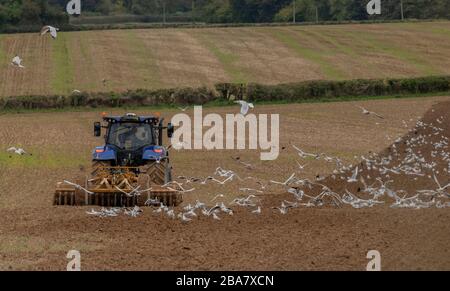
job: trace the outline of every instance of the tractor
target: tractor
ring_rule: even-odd
[[[167,130],[168,139],[172,137],[174,130],[173,125],[169,123],[165,128],[164,119],[154,116],[139,116],[133,113],[129,113],[122,116],[103,116],[103,124],[99,122],[94,122],[94,136],[98,137],[102,136],[102,128],[106,130],[104,137],[105,141],[104,145],[96,147],[92,153],[92,165],[90,177],[76,183],[68,181],[61,182],[57,184],[54,200],[54,205],[94,205],[114,207],[124,207],[150,205],[156,202],[168,206],[178,206],[182,201],[182,194],[173,186],[168,186],[172,180],[171,173],[171,167],[167,148],[163,146],[163,131]]]

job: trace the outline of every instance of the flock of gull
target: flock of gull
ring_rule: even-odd
[[[179,219],[183,222],[188,222],[199,216],[210,217],[215,220],[220,220],[222,215],[234,215],[233,207],[247,208],[251,214],[261,215],[263,207],[260,200],[266,195],[281,189],[284,193],[292,195],[291,199],[282,201],[280,205],[271,207],[270,210],[277,211],[281,214],[287,214],[290,209],[302,207],[320,207],[328,204],[337,207],[348,205],[354,208],[364,208],[387,203],[390,198],[392,208],[441,208],[450,207],[450,184],[448,178],[450,171],[450,163],[449,138],[440,126],[446,121],[441,115],[434,122],[428,123],[420,120],[405,138],[397,138],[387,151],[381,154],[372,153],[367,156],[360,156],[358,165],[346,165],[340,158],[321,153],[309,153],[294,145],[292,146],[299,158],[306,161],[317,160],[334,164],[335,168],[328,177],[316,176],[314,180],[297,177],[298,173],[293,173],[283,181],[265,180],[253,177],[241,178],[236,172],[218,167],[212,175],[205,177],[192,177],[182,176],[163,186],[186,193],[196,193],[196,188],[212,183],[220,186],[237,183],[242,196],[225,203],[226,194],[216,194],[212,200],[203,202],[196,200],[193,205],[189,204],[181,209],[170,208],[155,200],[149,199],[145,204],[153,208],[153,213],[162,214],[172,219]],[[121,214],[136,217],[142,214],[143,210],[136,206],[132,208],[103,208],[99,210],[91,209],[87,214],[100,217],[115,217]],[[421,185],[432,185],[427,189],[415,190],[415,193],[409,193],[405,190],[399,189],[393,190],[397,178],[407,179],[410,184],[420,179]],[[128,196],[143,195],[152,189],[142,190],[138,188],[124,194]],[[10,147],[7,152],[23,155],[30,155],[22,148]],[[238,156],[232,158],[249,170],[255,169],[253,165],[242,161]],[[296,161],[300,172],[309,164]],[[384,118],[377,114],[364,109],[363,114],[373,114],[379,118]],[[64,182],[87,192],[84,188],[68,181]],[[341,185],[341,191],[332,190],[331,185]],[[357,193],[350,191],[349,188],[358,188]],[[253,108],[247,104],[244,109]]]
[[[397,138],[385,153],[358,157],[362,161],[357,165],[347,165],[339,158],[320,153],[309,153],[294,145],[292,146],[301,160],[320,160],[326,163],[333,163],[336,167],[328,177],[318,176],[314,179],[299,178],[297,173],[293,173],[283,181],[271,180],[267,181],[253,177],[240,177],[236,172],[218,167],[212,175],[205,177],[195,177],[179,176],[176,180],[165,185],[185,193],[195,193],[196,189],[202,185],[213,183],[219,186],[237,183],[242,195],[225,203],[226,194],[214,194],[210,201],[197,201],[181,208],[170,208],[154,200],[148,200],[146,204],[153,207],[152,212],[173,219],[189,222],[200,216],[208,217],[218,221],[225,215],[233,215],[237,206],[248,210],[251,214],[258,215],[262,213],[264,208],[261,202],[266,194],[274,193],[277,188],[292,198],[281,201],[280,205],[266,206],[269,211],[278,212],[283,215],[287,214],[291,209],[303,207],[321,207],[325,206],[340,207],[347,205],[353,208],[366,208],[388,203],[390,208],[408,208],[417,209],[434,207],[439,208],[450,207],[450,181],[442,181],[450,172],[450,164],[449,137],[445,136],[440,125],[445,121],[442,115],[430,124],[420,120],[405,138]],[[87,214],[103,217],[117,216],[121,213],[135,217],[144,212],[138,207],[130,209],[113,208],[109,209],[103,208],[99,211],[93,209]],[[431,185],[426,189],[418,189],[413,193],[400,189],[395,189],[396,179],[412,181],[422,181],[421,185]],[[308,165],[297,162],[300,170]],[[140,195],[143,191],[134,191],[134,195]],[[384,118],[376,113],[363,113],[373,114],[379,118]],[[341,190],[332,190],[336,186]]]

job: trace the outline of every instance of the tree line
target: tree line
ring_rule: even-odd
[[[450,0],[382,0],[382,15],[367,15],[366,6],[369,0],[294,0],[271,0],[82,0],[82,15],[122,15],[126,14],[141,15],[154,15],[183,16],[196,22],[217,23],[250,23],[273,22],[287,22],[295,20],[299,22],[324,21],[366,20],[374,19],[380,20],[401,19],[402,13],[405,18],[424,19],[450,19]],[[69,0],[0,0],[0,28],[5,25],[16,26],[25,25],[60,24],[69,23],[69,17],[65,12],[65,7]]]

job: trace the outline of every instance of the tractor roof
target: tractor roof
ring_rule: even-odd
[[[153,116],[137,116],[136,114],[132,113],[128,113],[123,116],[106,116],[102,118],[106,121],[114,123],[115,122],[127,122],[146,123],[156,123],[159,121],[159,117]]]

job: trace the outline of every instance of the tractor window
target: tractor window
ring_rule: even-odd
[[[118,147],[122,149],[129,150],[135,150],[140,148],[144,146],[153,144],[153,138],[151,125],[147,124],[135,123],[115,123],[111,125],[108,137],[107,143]]]

